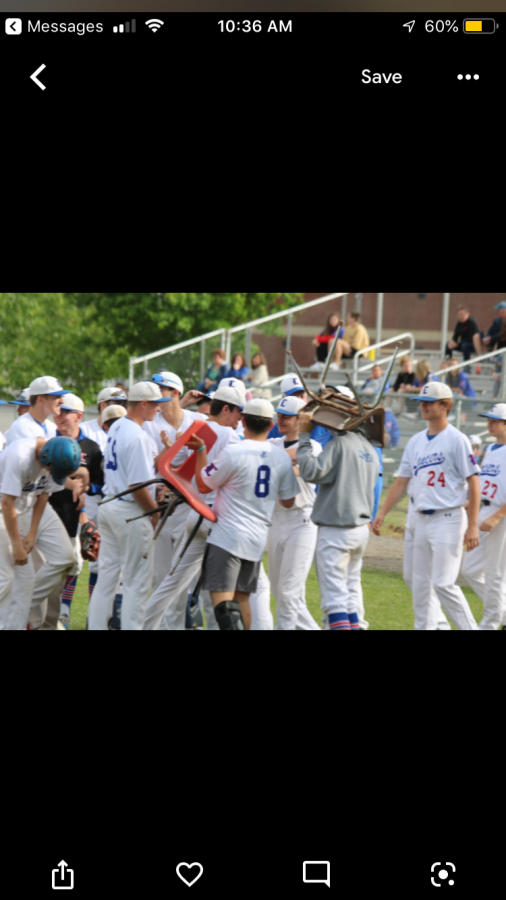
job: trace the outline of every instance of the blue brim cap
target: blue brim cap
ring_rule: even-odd
[[[168,402],[172,402],[174,398],[162,398],[153,402],[161,403]]]
[[[0,405],[7,405],[7,401],[0,400]]]
[[[439,399],[451,399],[449,398],[439,398],[419,397],[411,397],[410,400],[417,402],[438,402]]]
[[[503,417],[496,416],[489,414],[479,414],[480,417],[484,417],[497,420],[500,421],[506,421],[506,419],[502,418]]]
[[[299,393],[304,392],[304,388],[301,386],[293,389],[285,393],[285,396],[291,396],[297,393]]]
[[[30,405],[31,404],[25,401],[12,400],[7,402],[12,405],[29,407]]]
[[[63,396],[69,393],[71,393],[67,390],[62,390],[54,392],[49,392],[48,396]]]
[[[287,410],[280,408],[278,408],[274,410],[277,413],[288,416],[292,416],[296,417],[300,414],[286,411]]]

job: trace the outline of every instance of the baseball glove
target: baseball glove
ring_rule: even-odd
[[[94,561],[98,558],[101,539],[98,529],[94,522],[89,521],[81,527],[80,535],[81,551],[82,556],[84,560]]]

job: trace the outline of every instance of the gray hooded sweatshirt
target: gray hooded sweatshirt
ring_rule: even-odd
[[[317,525],[346,528],[354,528],[371,522],[374,505],[374,492],[379,473],[379,460],[375,449],[364,436],[356,432],[346,432],[337,435],[328,443],[319,457],[313,458],[309,434],[300,434],[297,460],[302,478],[307,482],[320,485],[311,520]]]

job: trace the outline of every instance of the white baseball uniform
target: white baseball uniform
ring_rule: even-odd
[[[413,559],[415,518],[414,505],[411,497],[408,492],[409,505],[404,537],[403,579],[411,591],[413,591]],[[451,630],[451,627],[445,615],[435,591],[431,584],[431,609],[434,613],[435,621],[428,630]]]
[[[435,614],[432,604],[432,587],[448,616],[458,629],[476,630],[477,626],[464,594],[456,584],[463,555],[463,540],[467,527],[467,516],[464,506],[467,500],[467,478],[479,474],[479,468],[474,459],[469,439],[450,424],[440,434],[430,437],[427,430],[412,437],[406,446],[399,470],[399,476],[412,479],[409,488],[414,507],[413,588],[413,600],[415,616],[415,630],[429,630],[434,628]]]
[[[74,551],[66,531],[59,517],[48,504],[38,528],[35,546],[43,555],[46,560],[35,576],[31,553],[28,557],[28,563],[24,566],[14,566],[11,541],[6,528],[3,515],[0,509],[0,629],[21,630],[26,629],[35,586],[39,602],[44,600],[55,586],[60,583],[63,572],[75,562]],[[21,537],[25,538],[30,529],[33,507],[39,495],[52,493],[64,489],[53,481],[48,471],[42,468],[35,458],[36,439],[17,441],[9,445],[0,455],[0,492],[16,497],[15,506],[18,513],[18,529]]]
[[[159,586],[171,568],[174,550],[181,536],[185,531],[188,514],[188,508],[186,504],[182,504],[173,512],[159,535],[155,544],[154,559],[153,591]],[[150,437],[156,449],[156,456],[164,451],[165,447],[161,438],[161,432],[165,431],[170,440],[174,443],[179,432],[185,433],[195,421],[204,418],[199,414],[184,409],[182,422],[177,429],[168,423],[160,411],[152,422],[146,422],[143,428]],[[185,629],[185,617],[178,618],[178,622],[173,620],[174,612],[169,609],[160,630]],[[172,461],[175,467],[183,463],[189,454],[185,449]],[[179,611],[183,603],[179,603],[175,605]]]
[[[316,496],[315,486],[305,482],[299,476],[298,481],[299,492],[291,510],[285,509],[278,500],[276,504],[269,539],[269,574],[272,592],[277,602],[276,630],[321,630],[309,612],[305,598],[305,586],[313,561],[318,533],[318,529],[311,519]],[[285,437],[272,439],[269,443],[282,449],[297,449],[300,442],[289,442],[287,447]],[[316,457],[322,453],[322,445],[311,439],[312,454]]]
[[[199,531],[173,575],[167,575],[150,598],[147,611],[145,625],[145,630],[159,630],[166,611],[176,605],[171,617],[171,620],[179,630],[184,629],[185,609],[184,592],[187,591],[194,577],[200,574],[206,547],[206,541],[212,524],[205,519]],[[208,426],[214,430],[218,439],[207,454],[209,465],[216,461],[228,445],[239,445],[241,441],[234,429],[209,421]],[[200,516],[192,509],[187,517],[186,530],[181,536],[173,554],[177,558]],[[212,508],[214,503],[216,491],[202,496],[204,501]]]
[[[56,426],[47,419],[44,424],[40,423],[28,412],[18,418],[10,427],[5,434],[6,444],[8,445],[14,441],[31,438],[45,438],[48,440],[56,437]]]
[[[135,494],[128,494],[125,498],[113,500],[100,507],[100,521],[101,541],[98,579],[89,605],[89,630],[107,630],[121,571],[123,576],[122,630],[142,630],[147,603],[151,589],[153,566],[153,552],[144,558],[153,537],[153,528],[149,516],[127,524],[125,520],[142,515],[142,509],[134,498]],[[105,455],[106,493],[110,496],[120,493],[133,485],[153,479],[155,475],[152,447],[148,436],[141,427],[126,416],[114,424],[109,431]],[[149,488],[154,499],[155,485]]]
[[[0,430],[0,452],[5,448],[6,444],[6,440],[4,435]]]
[[[501,623],[506,625],[506,517],[490,532],[480,531],[480,545],[464,555],[462,572],[468,583],[483,602],[484,606],[480,630],[498,630]],[[482,504],[478,521],[480,527],[484,520],[492,516],[506,504],[506,445],[495,444],[487,446],[483,457],[480,477],[482,494]]]

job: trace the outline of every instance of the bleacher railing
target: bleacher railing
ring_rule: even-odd
[[[134,366],[140,363],[144,363],[144,379],[148,378],[148,370],[147,363],[152,359],[168,355],[187,348],[200,344],[200,380],[203,380],[207,368],[205,356],[206,341],[217,336],[221,338],[220,345],[222,349],[225,349],[226,339],[226,329],[222,328],[200,336],[152,353],[138,357],[131,357],[129,363],[129,378],[130,388],[132,388],[134,381]]]
[[[354,384],[357,384],[359,375],[368,371],[380,363],[377,359],[360,368],[358,366],[361,357],[368,356],[372,353],[384,347],[402,342],[409,338],[410,345],[409,349],[403,350],[403,354],[409,355],[414,351],[415,345],[415,339],[413,333],[404,333],[370,346],[358,352],[353,359],[353,372],[352,376]],[[381,364],[389,366],[394,354],[385,359],[381,357]]]

